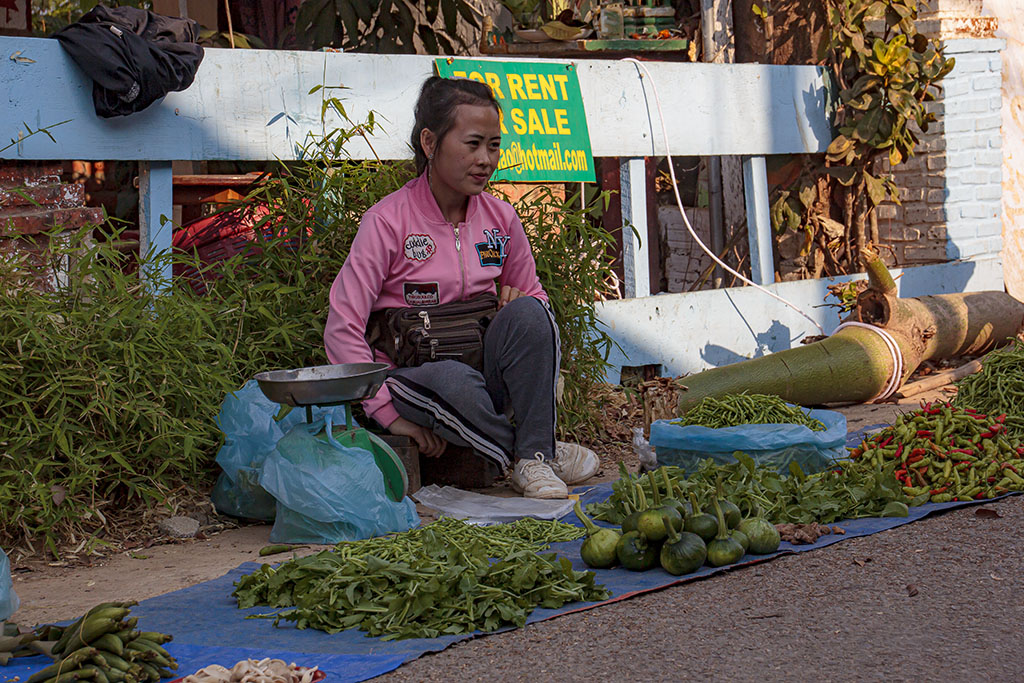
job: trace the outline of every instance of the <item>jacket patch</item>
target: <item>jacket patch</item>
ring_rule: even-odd
[[[407,282],[403,283],[404,299],[406,304],[411,307],[430,306],[434,306],[439,304],[439,282],[425,283],[415,283]]]
[[[423,234],[410,234],[406,239],[404,245],[404,254],[407,259],[419,261],[425,261],[431,258],[436,252],[436,244],[430,236]]]
[[[510,236],[500,234],[498,229],[483,230],[484,236],[486,241],[474,244],[478,252],[481,266],[490,266],[501,267],[507,255],[506,250],[506,244],[510,240]]]

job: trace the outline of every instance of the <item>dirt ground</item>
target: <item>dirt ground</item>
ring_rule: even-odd
[[[600,677],[647,679],[697,675],[740,680],[788,677],[861,680],[967,676],[1005,680],[1018,677],[1024,658],[1024,575],[1020,572],[1024,541],[1018,531],[1024,521],[1024,496],[985,505],[1001,514],[999,519],[978,519],[974,507],[941,515],[880,534],[844,542],[819,551],[787,557],[511,632],[472,640],[404,666],[387,677],[396,680],[492,679],[497,670],[503,679],[571,680]],[[257,551],[267,544],[270,526],[258,525],[226,530],[205,539],[156,546],[107,558],[87,567],[44,567],[14,573],[15,589],[23,604],[11,621],[31,625],[76,617],[97,602],[115,599],[143,599],[216,578],[245,561],[261,561]],[[914,409],[921,399],[944,398],[940,391],[892,404],[839,407],[848,417],[850,431],[891,420],[899,413]],[[615,461],[625,450],[604,460],[600,481],[616,479]]]

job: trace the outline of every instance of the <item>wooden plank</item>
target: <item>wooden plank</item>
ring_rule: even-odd
[[[746,157],[743,163],[745,195],[747,204],[748,232],[752,281],[761,285],[774,283],[774,271],[772,253],[773,245],[768,200],[768,188],[765,158],[760,156]]]
[[[620,161],[620,178],[623,230],[624,294],[625,298],[633,298],[650,296],[650,275],[648,249],[648,239],[645,160],[641,158],[627,158]]]
[[[423,80],[434,72],[431,56],[348,54],[266,50],[208,49],[191,88],[170,94],[144,111],[125,117],[104,120],[95,115],[91,97],[92,83],[52,39],[0,37],[0,55],[21,54],[27,61],[0,60],[0,92],[5,93],[5,106],[0,107],[0,140],[16,137],[26,124],[34,128],[72,119],[52,131],[57,144],[40,134],[0,153],[0,158],[16,159],[241,160],[293,159],[308,133],[320,131],[321,93],[310,95],[309,90],[321,84],[346,88],[326,92],[341,99],[351,120],[361,123],[372,110],[381,126],[367,141],[356,137],[345,150],[354,158],[408,158],[407,135],[412,126],[413,105]],[[652,78],[642,83],[636,66],[625,61],[581,60],[577,66],[594,156],[661,156],[665,151],[652,89],[657,87],[667,119],[672,153],[680,155],[809,153],[824,151],[832,138],[825,109],[823,71],[818,67],[647,62]],[[332,118],[328,127],[352,125]]]
[[[145,255],[152,251],[154,254],[169,253],[172,247],[173,213],[173,184],[172,165],[170,161],[141,161],[139,171],[140,214],[139,220],[140,234],[140,254]],[[143,277],[155,283],[154,290],[163,289],[172,277],[171,262],[167,261],[160,264],[160,269],[142,273]]]

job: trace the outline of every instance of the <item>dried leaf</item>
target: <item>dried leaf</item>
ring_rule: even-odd
[[[59,506],[66,498],[66,489],[62,486],[55,484],[50,486],[51,496],[54,504]]]
[[[907,584],[906,588],[909,597],[913,597],[918,595],[918,591],[917,587],[913,584]]]
[[[975,513],[975,517],[983,519],[997,519],[1002,517],[996,510],[988,508],[978,508]]]

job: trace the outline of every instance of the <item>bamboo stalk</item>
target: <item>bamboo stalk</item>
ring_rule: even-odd
[[[901,388],[896,395],[899,398],[906,398],[947,385],[982,370],[983,364],[983,359],[976,359],[951,370],[938,373],[908,384]]]

